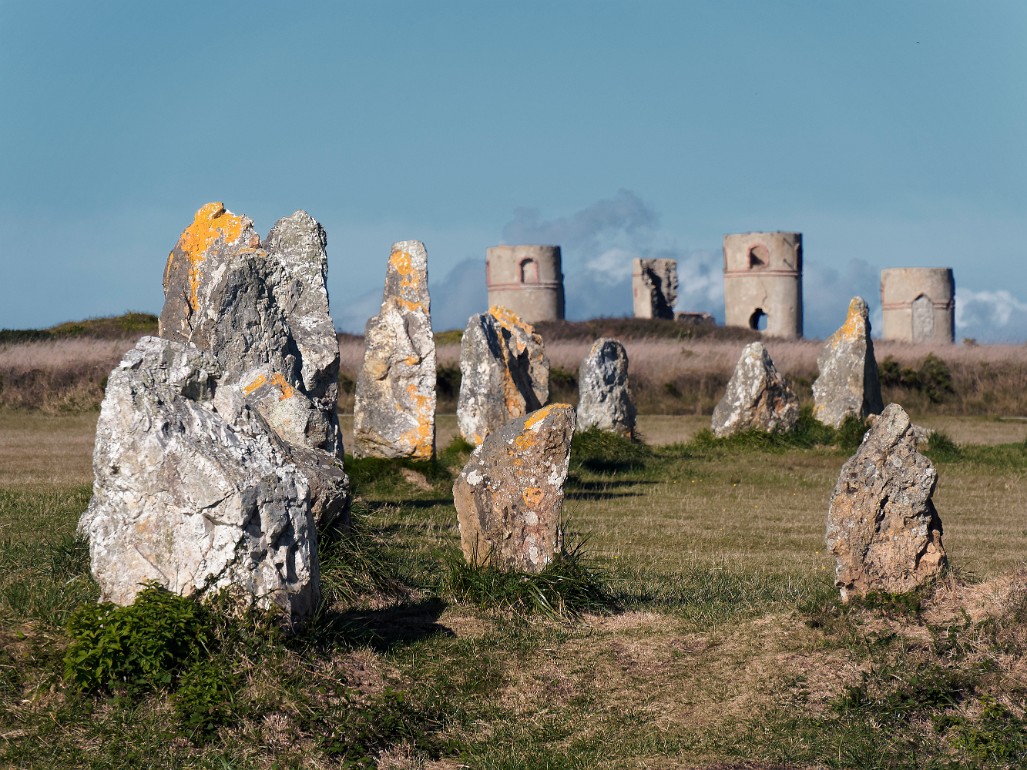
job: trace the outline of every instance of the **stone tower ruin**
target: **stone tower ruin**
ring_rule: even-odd
[[[955,339],[955,286],[952,268],[892,268],[881,271],[882,336],[884,340],[920,343],[932,342],[941,343],[953,343]]]
[[[565,308],[560,246],[547,245],[502,245],[488,248],[486,258],[486,276],[489,307],[502,306],[511,310],[523,321],[529,323],[564,319]]]
[[[724,281],[725,325],[760,330],[766,335],[788,339],[802,338],[802,234],[795,232],[751,232],[725,235],[723,244],[724,254]]]
[[[672,259],[647,259],[633,258],[632,281],[633,309],[635,318],[655,318],[674,319],[675,315],[674,307],[677,299],[678,286],[677,261]]]

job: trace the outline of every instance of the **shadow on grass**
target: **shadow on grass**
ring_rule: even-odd
[[[419,601],[399,604],[376,610],[323,611],[304,635],[307,642],[321,649],[329,649],[341,647],[369,647],[379,652],[389,652],[393,648],[438,635],[454,637],[453,631],[437,622],[448,605],[437,596]]]

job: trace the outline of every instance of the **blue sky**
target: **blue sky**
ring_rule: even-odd
[[[630,313],[629,262],[636,255],[678,257],[683,291],[677,309],[710,311],[722,319],[721,240],[723,233],[767,229],[804,232],[806,336],[824,336],[840,323],[849,297],[858,292],[877,308],[879,269],[894,266],[952,266],[958,287],[958,335],[993,341],[1027,341],[1027,265],[1020,242],[1027,212],[1027,2],[766,2],[492,2],[240,3],[0,2],[0,327],[31,327],[134,309],[160,311],[163,261],[195,210],[212,199],[252,218],[264,234],[279,217],[304,208],[328,229],[332,310],[338,326],[356,332],[376,309],[392,241],[419,238],[428,247],[436,328],[456,327],[484,304],[483,265],[486,247],[501,242],[555,241],[563,246],[570,318]]]

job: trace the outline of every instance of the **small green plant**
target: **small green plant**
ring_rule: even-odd
[[[940,732],[948,732],[956,746],[965,751],[968,756],[986,766],[993,766],[998,763],[1021,768],[1027,760],[1027,721],[991,696],[986,695],[981,698],[982,709],[976,720],[960,716],[944,718],[935,721],[935,728]]]
[[[231,718],[233,694],[237,686],[229,661],[214,658],[219,636],[213,610],[194,599],[177,595],[149,583],[137,596],[133,604],[122,607],[107,603],[81,605],[68,621],[68,632],[72,640],[64,657],[65,677],[82,692],[124,694],[134,699],[153,691],[171,692],[176,714],[185,733],[194,739],[204,738]]]
[[[957,461],[963,458],[963,452],[957,443],[947,434],[939,430],[933,430],[928,439],[926,453],[933,459],[945,462],[952,462]]]

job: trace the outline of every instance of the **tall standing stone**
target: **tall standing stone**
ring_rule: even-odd
[[[675,318],[674,307],[677,301],[678,285],[677,262],[672,259],[647,259],[635,258],[633,262],[632,284],[634,317],[639,318],[656,318],[671,319]]]
[[[538,573],[550,563],[561,548],[559,524],[563,501],[563,485],[566,478],[575,419],[573,406],[554,404],[512,421],[493,431],[475,451],[454,484],[454,501],[458,517],[463,554],[469,563],[492,566],[507,571]]]
[[[579,401],[577,408],[577,425],[579,430],[595,428],[629,437],[634,435],[636,410],[629,386],[628,371],[629,360],[625,348],[617,339],[601,338],[595,341],[580,366],[578,379]]]
[[[800,411],[797,397],[776,369],[768,352],[761,342],[753,342],[744,349],[726,389],[725,395],[715,407],[712,418],[712,431],[721,437],[752,429],[770,432],[791,430],[797,423]]]
[[[89,539],[92,571],[101,589],[101,599],[120,604],[131,603],[145,581],[153,581],[173,592],[187,596],[228,589],[245,601],[265,609],[278,608],[294,623],[310,616],[318,600],[317,538],[306,475],[290,462],[289,452],[257,412],[249,407],[237,386],[221,384],[222,370],[214,357],[188,344],[144,336],[110,375],[98,422],[93,462],[94,478],[93,498],[78,527]]]
[[[368,320],[365,333],[365,357],[356,385],[354,412],[354,454],[358,456],[425,459],[432,458],[435,449],[436,371],[436,349],[431,327],[426,250],[420,241],[401,241],[393,245],[387,268],[383,303],[379,314]]]
[[[879,414],[883,408],[878,372],[870,331],[869,312],[866,302],[860,297],[854,297],[850,303],[845,324],[828,339],[817,360],[819,375],[813,385],[814,415],[821,423],[838,429],[849,415],[861,419],[871,414]]]
[[[898,404],[890,404],[874,421],[856,454],[844,464],[832,495],[827,520],[826,543],[836,562],[836,584],[843,600],[873,592],[901,593],[909,591],[925,581],[940,574],[946,565],[946,557],[942,542],[942,524],[931,498],[937,482],[937,473],[932,463],[916,450],[921,431],[911,424],[907,415]]]
[[[511,420],[541,408],[549,397],[549,363],[545,355],[541,336],[508,309],[496,306],[485,313],[471,316],[462,338],[460,366],[462,376],[457,409],[458,426],[464,439],[479,445],[490,432]]]
[[[280,438],[294,450],[292,460],[302,467],[310,481],[318,525],[325,527],[348,510],[349,485],[341,464],[342,444],[336,413],[338,365],[338,345],[328,308],[324,229],[303,211],[278,221],[262,246],[250,219],[228,212],[220,202],[203,205],[170,254],[164,274],[165,304],[160,317],[160,335],[166,339],[192,344],[218,360],[224,384],[235,384]]]

